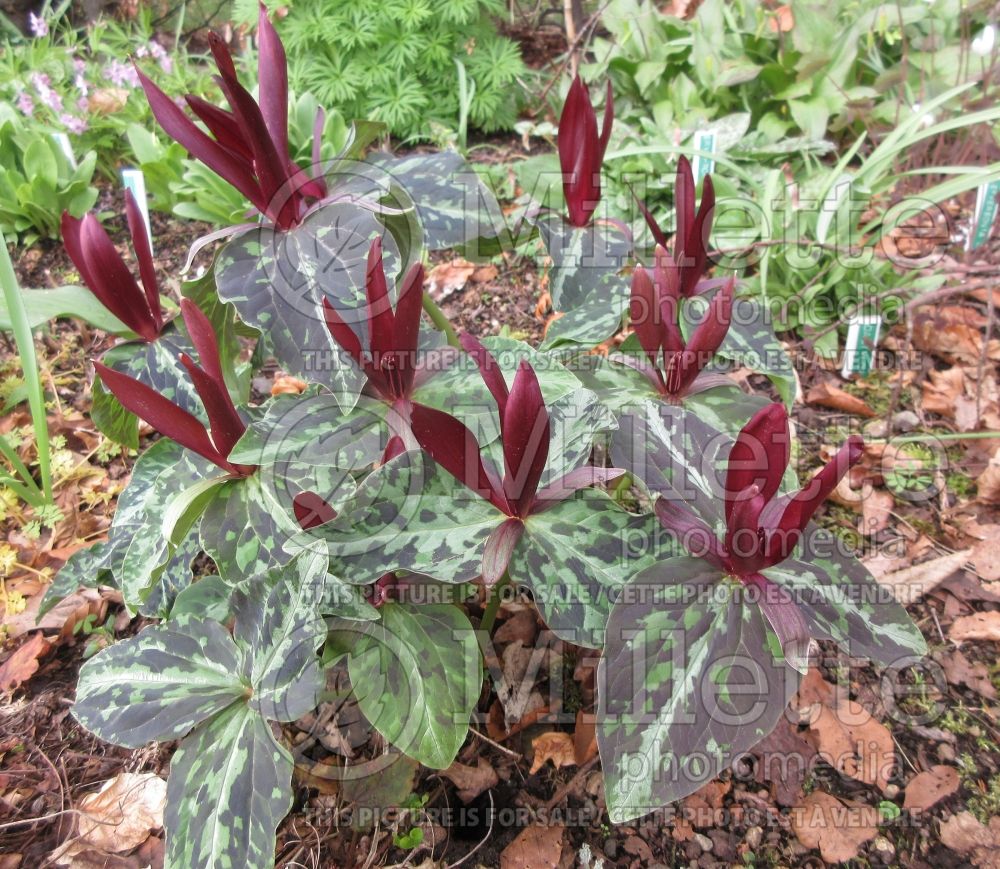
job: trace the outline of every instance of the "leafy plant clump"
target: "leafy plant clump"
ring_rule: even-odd
[[[167,867],[271,866],[277,826],[291,807],[296,756],[271,722],[292,722],[316,710],[330,669],[348,677],[358,710],[392,750],[369,757],[360,746],[324,763],[348,797],[360,777],[382,775],[404,754],[434,769],[448,768],[464,743],[484,690],[483,636],[491,630],[504,589],[514,585],[564,643],[602,652],[598,681],[598,736],[611,821],[623,823],[692,792],[772,729],[798,685],[814,639],[833,640],[852,654],[899,666],[925,651],[921,633],[863,566],[809,520],[864,447],[853,437],[812,481],[795,479],[786,407],[745,393],[726,374],[727,359],[756,366],[782,384],[787,363],[762,319],[733,317],[735,282],[704,274],[712,205],[710,181],[698,196],[689,165],[677,167],[683,233],[673,252],[637,250],[627,228],[594,219],[609,111],[600,131],[587,92],[576,82],[559,128],[588,158],[567,168],[569,215],[537,211],[532,225],[550,254],[565,327],[539,349],[506,337],[456,336],[422,289],[425,251],[457,248],[472,257],[508,241],[497,204],[458,154],[365,155],[360,132],[339,156],[299,168],[288,153],[286,56],[262,8],[258,99],[239,80],[223,43],[211,44],[229,109],[187,101],[209,133],[144,77],[156,117],[169,134],[256,205],[258,220],[229,228],[209,274],[183,285],[179,316],[158,292],[141,221],[130,220],[139,281],[92,218],[64,220],[67,250],[94,293],[119,318],[121,341],[95,363],[94,422],[118,441],[138,447],[137,417],[162,435],[137,460],[106,540],[74,555],[54,580],[45,605],[85,584],[115,584],[128,609],[158,622],[92,656],[82,670],[73,714],[97,736],[127,746],[179,739],[167,782]],[[248,377],[268,358],[307,381],[305,391],[253,404]],[[590,351],[629,320],[637,335],[606,360]],[[607,489],[632,484],[631,510]],[[191,564],[205,555],[217,572],[195,576]],[[256,344],[247,364],[240,338]]]
[[[392,134],[402,138],[440,136],[444,129],[458,132],[463,115],[468,117],[468,125],[486,132],[512,128],[517,118],[525,67],[516,43],[498,34],[491,16],[503,14],[506,8],[493,0],[403,0],[385,3],[368,0],[295,0],[277,26],[292,55],[289,71],[294,88],[313,92],[321,102],[341,111],[346,117],[369,118],[384,123]]]

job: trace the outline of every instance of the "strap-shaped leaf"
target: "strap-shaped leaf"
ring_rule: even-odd
[[[757,604],[744,599],[741,587],[701,561],[685,557],[660,562],[637,575],[624,590],[609,619],[605,654],[598,671],[598,736],[610,817],[616,824],[634,819],[695,791],[773,729],[798,685],[798,673],[782,659],[780,643]]]
[[[451,764],[466,738],[470,717],[480,694],[482,679],[482,663],[472,626],[462,611],[453,605],[416,605],[389,602],[381,608],[381,621],[364,626],[349,655],[349,671],[353,688],[362,712],[379,732],[397,748],[429,767],[443,769]]]
[[[184,739],[171,759],[164,823],[167,835],[166,868],[204,867],[212,869],[238,869],[273,866],[276,827],[292,805],[291,775],[294,763],[288,751],[277,743],[266,720],[244,704],[234,705]]]
[[[657,551],[653,543],[664,536],[658,532],[658,523],[651,515],[640,516],[626,512],[604,493],[594,489],[585,489],[526,520],[524,533],[514,550],[509,569],[512,579],[529,587],[548,627],[559,637],[575,644],[593,648],[601,647],[610,608],[620,589],[632,574],[656,561]],[[660,558],[674,553],[669,550],[659,553]]]
[[[457,482],[423,453],[413,452],[399,456],[369,475],[359,488],[357,496],[344,507],[335,520],[303,533],[287,545],[292,549],[310,547],[314,541],[324,541],[329,547],[331,572],[345,581],[357,584],[374,582],[387,572],[403,569],[449,582],[469,582],[480,574],[483,547],[489,534],[507,518],[501,511]]]
[[[883,666],[892,666],[928,652],[924,638],[903,607],[895,601],[889,588],[879,584],[864,565],[854,556],[842,551],[843,544],[831,534],[811,523],[807,527],[796,556],[762,572],[770,579],[789,591],[801,610],[813,638],[835,640],[851,657],[868,658]]]
[[[146,628],[136,636],[108,648],[85,663],[81,670],[74,713],[83,726],[108,741],[135,748],[154,740],[168,740],[182,737],[196,725],[250,695],[251,687],[239,677],[243,666],[239,649],[223,626],[211,620],[190,619]]]

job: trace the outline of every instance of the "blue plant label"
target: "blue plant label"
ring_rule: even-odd
[[[853,315],[848,322],[848,331],[841,374],[845,379],[855,374],[865,376],[870,373],[881,327],[882,319],[879,315]]]
[[[979,186],[967,249],[974,250],[985,244],[989,237],[996,218],[998,205],[997,201],[1000,194],[1000,180],[993,180]]]
[[[697,150],[711,153],[715,153],[716,143],[716,133],[709,131],[700,131],[695,133],[694,146]],[[703,180],[706,176],[714,171],[714,159],[697,154],[694,157],[693,166],[696,182]]]
[[[128,168],[121,171],[121,177],[123,185],[126,189],[130,190],[140,210],[152,250],[152,234],[144,175],[141,169]]]

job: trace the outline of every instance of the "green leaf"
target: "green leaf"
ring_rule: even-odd
[[[267,721],[244,704],[232,706],[183,740],[171,760],[164,820],[167,842],[165,866],[170,868],[207,867],[214,869],[243,869],[273,866],[276,826],[292,806],[291,776],[294,762],[288,750],[276,742]]]
[[[598,741],[604,772],[609,815],[615,824],[632,820],[691,793],[720,773],[737,755],[755,745],[774,728],[798,685],[798,673],[782,660],[780,644],[757,604],[744,601],[740,586],[701,561],[685,557],[661,561],[634,577],[613,609],[608,625],[607,644],[598,671]]]
[[[592,299],[607,297],[612,298],[609,294],[619,283],[615,280],[622,268],[629,263],[632,249],[632,241],[618,227],[596,223],[583,227],[575,227],[556,217],[552,219],[540,221],[538,225],[548,253],[553,263],[550,275],[550,290],[553,308],[558,311],[571,311]],[[618,300],[621,295],[627,304],[627,278],[618,278],[625,291],[612,297]]]
[[[137,635],[104,650],[82,666],[73,713],[84,727],[104,739],[131,748],[138,748],[153,740],[168,740],[182,737],[198,724],[250,695],[250,685],[240,677],[242,668],[239,650],[224,627],[217,622],[193,618],[146,628]]]
[[[602,647],[608,615],[620,589],[631,575],[672,551],[657,553],[655,542],[660,537],[658,522],[650,515],[637,515],[626,512],[602,491],[587,489],[525,520],[525,532],[514,549],[509,568],[511,579],[528,585],[548,627],[560,638],[581,646],[596,648]]]
[[[788,590],[799,605],[812,636],[818,639],[831,639],[853,657],[866,658],[888,667],[927,653],[926,643],[921,633],[901,605],[896,602],[889,588],[879,584],[864,565],[853,555],[843,551],[843,543],[833,535],[811,523],[807,528],[796,556],[763,571],[764,575]]]
[[[450,582],[469,582],[481,574],[482,550],[489,533],[507,518],[501,511],[457,481],[422,452],[411,452],[396,458],[370,474],[360,486],[356,497],[344,507],[335,520],[303,533],[289,543],[291,548],[307,548],[322,540],[329,548],[331,573],[347,582],[359,585],[374,582],[387,572],[402,569]]]
[[[497,247],[497,237],[504,229],[505,223],[498,204],[492,193],[481,183],[477,174],[461,155],[453,150],[427,154],[411,154],[398,158],[381,152],[370,155],[363,161],[387,173],[393,183],[399,185],[415,205],[424,236],[424,243],[428,250],[454,249],[464,251],[469,255],[481,255]]]
[[[451,605],[418,606],[391,602],[382,606],[380,623],[366,623],[349,656],[349,674],[360,709],[376,729],[395,747],[427,766],[438,769],[447,768],[455,758],[467,735],[470,717],[479,697],[482,681],[482,664],[478,644],[470,623],[462,611]]]
[[[570,307],[563,315],[551,322],[540,347],[546,350],[569,347],[593,348],[615,335],[621,328],[628,307],[630,292],[629,280],[613,271],[594,276],[586,288],[586,295]]]
[[[115,334],[130,333],[129,329],[107,310],[87,288],[82,286],[63,286],[52,289],[22,289],[21,293],[30,327],[36,329],[57,318],[72,317],[84,320],[99,329]],[[0,297],[0,329],[10,331],[12,327],[5,301]]]

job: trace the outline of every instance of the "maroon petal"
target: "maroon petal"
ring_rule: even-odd
[[[695,184],[692,168],[686,156],[681,155],[678,160],[678,165],[675,180],[674,200],[675,204],[675,217],[674,258],[678,265],[683,267],[685,263],[683,258],[687,241],[695,216]]]
[[[742,492],[734,500],[726,531],[725,548],[731,560],[740,567],[741,573],[759,569],[758,560],[763,554],[763,544],[759,530],[760,516],[766,501],[758,486],[752,485]]]
[[[807,485],[788,500],[777,526],[773,554],[779,561],[788,557],[813,515],[847,473],[863,457],[864,443],[860,436],[852,435],[844,444],[833,459],[813,477]]]
[[[200,365],[216,383],[225,389],[225,381],[221,366],[220,357],[217,341],[213,326],[202,310],[191,299],[183,298],[180,304],[183,319],[198,355]]]
[[[242,129],[232,113],[221,108],[194,94],[187,94],[184,99],[192,111],[207,127],[218,142],[246,162],[247,169],[252,175],[253,169],[253,152],[244,137]]]
[[[245,431],[246,427],[236,411],[227,390],[193,362],[187,354],[181,354],[179,359],[189,373],[208,416],[212,440],[221,455],[227,456]]]
[[[328,299],[324,297],[323,302],[324,317],[329,331],[335,342],[350,355],[353,360],[360,366],[364,367],[362,356],[362,349],[360,341],[355,333],[347,323],[341,318]]]
[[[125,195],[127,220],[134,250],[139,266],[140,276],[146,296],[148,306],[158,333],[163,328],[163,317],[149,237],[144,219],[131,191],[126,188]]]
[[[564,190],[570,221],[575,226],[586,226],[599,198],[599,183],[595,187],[595,171],[599,170],[600,163],[599,144],[596,117],[586,88],[577,75],[571,84],[559,123],[558,145]]]
[[[735,279],[731,278],[715,295],[706,312],[705,317],[695,330],[687,344],[680,375],[682,388],[689,387],[699,373],[711,360],[727,335],[731,320]]]
[[[116,315],[147,341],[156,340],[158,329],[149,308],[148,302],[105,231],[91,212],[83,217],[80,232],[79,246],[89,274],[103,287],[106,294],[115,298],[117,306],[127,314],[126,318]]]
[[[394,435],[389,439],[381,459],[381,464],[385,464],[407,451],[402,437],[398,435]]]
[[[502,415],[502,434],[505,470],[503,485],[507,500],[514,508],[516,515],[525,516],[529,511],[548,457],[550,434],[550,422],[536,375],[527,361],[521,360]]]
[[[370,248],[367,262],[366,283],[367,311],[369,330],[369,344],[374,366],[379,368],[395,349],[395,334],[394,315],[391,305],[383,266],[382,247],[381,239],[376,238]]]
[[[423,299],[424,269],[422,263],[415,263],[409,270],[404,278],[399,292],[394,319],[394,344],[400,370],[402,390],[403,394],[410,394],[417,367],[417,354]]]
[[[662,526],[672,533],[692,556],[705,559],[714,566],[723,569],[724,553],[715,535],[705,523],[690,512],[683,504],[660,496],[654,504],[654,511]]]
[[[317,493],[306,491],[295,496],[293,500],[293,510],[297,523],[305,530],[309,530],[332,520],[337,517],[337,512]]]
[[[61,232],[65,248],[85,284],[104,306],[132,331],[138,332],[139,323],[133,322],[133,311],[122,296],[116,292],[106,283],[103,274],[100,278],[92,272],[87,258],[83,256],[82,241],[82,221],[64,212],[61,221]]]
[[[154,116],[159,124],[168,135],[184,147],[196,158],[242,193],[263,214],[268,206],[268,198],[262,194],[260,187],[246,161],[213,140],[195,125],[174,102],[137,68],[139,78]]]
[[[531,513],[535,514],[570,497],[579,490],[590,487],[598,483],[606,483],[617,479],[626,473],[626,469],[601,467],[587,465],[569,472],[537,493],[531,508]]]
[[[196,417],[175,405],[155,390],[139,381],[111,369],[96,361],[95,368],[105,386],[114,394],[125,408],[138,416],[162,434],[230,472],[237,471],[214,446],[205,427]]]
[[[509,515],[510,511],[505,498],[483,464],[479,445],[474,435],[458,420],[444,412],[415,403],[411,412],[411,428],[415,438],[422,448],[443,468],[459,481]]]
[[[279,154],[287,158],[289,152],[288,141],[288,83],[286,55],[280,39],[268,17],[266,8],[262,3],[259,10],[258,29],[258,74],[260,107],[265,124]]]
[[[758,485],[766,503],[778,490],[789,460],[790,452],[790,435],[788,427],[787,412],[782,403],[773,403],[759,410],[741,431],[729,455],[725,486],[726,514],[727,524],[731,521],[732,511],[738,497],[752,485]]]
[[[494,530],[487,539],[484,549],[482,568],[482,575],[485,586],[489,588],[495,585],[503,576],[506,571],[515,548],[525,530],[524,523],[518,518],[509,518]]]
[[[757,592],[757,602],[761,610],[780,642],[783,654],[788,664],[804,675],[808,669],[808,654],[810,639],[808,627],[801,610],[788,590],[758,573],[743,579],[747,586],[755,588]]]
[[[682,267],[682,276],[681,292],[683,296],[688,297],[694,295],[698,282],[704,273],[707,262],[708,238],[711,230],[715,201],[714,189],[710,176],[706,176],[703,182],[702,198],[697,214],[689,228],[682,255],[677,261]]]
[[[664,339],[659,302],[652,278],[645,269],[637,265],[632,273],[630,306],[629,310],[630,322],[638,340],[654,369],[658,366],[660,349]]]
[[[659,301],[660,309],[659,314],[663,327],[663,338],[662,345],[665,353],[680,351],[684,346],[684,341],[678,324],[680,300],[680,271],[669,254],[663,246],[657,245],[654,256],[653,282]]]
[[[653,215],[644,202],[637,197],[633,190],[631,191],[637,205],[653,237],[655,244],[661,246],[666,247],[667,241],[666,235],[661,228]]]
[[[494,357],[476,337],[464,332],[459,338],[463,348],[474,360],[486,385],[497,404],[499,411],[502,426],[504,413],[509,394],[508,388],[499,365]]]

